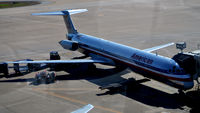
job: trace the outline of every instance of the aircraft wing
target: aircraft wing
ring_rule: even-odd
[[[63,63],[67,64],[68,62],[68,64],[79,63],[108,63],[106,61],[100,60],[85,59],[80,59],[82,60],[47,60],[33,61],[9,61],[4,63],[13,64],[29,64],[27,63],[32,64],[54,64],[58,63],[59,64]]]
[[[90,104],[87,105],[75,111],[71,112],[72,113],[88,113],[92,108],[93,110],[94,106]]]
[[[142,51],[150,52],[164,48],[170,46],[174,44],[174,42],[173,42],[171,43],[170,43],[158,46],[150,48],[145,49]]]
[[[31,15],[37,15],[35,16],[40,15],[65,15],[64,12],[60,11],[54,11],[56,12],[52,12],[38,13],[34,13]],[[71,9],[69,10],[65,10],[67,11],[71,14],[70,15],[84,12],[89,11],[86,9],[72,9],[74,10]]]

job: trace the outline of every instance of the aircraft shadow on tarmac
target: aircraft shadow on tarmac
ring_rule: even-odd
[[[172,94],[171,94],[155,89],[145,85],[139,83],[150,81],[149,79],[142,79],[144,80],[139,80],[139,82],[136,81],[131,83],[126,86],[126,90],[125,91],[124,87],[120,90],[115,91],[117,92],[113,92],[108,90],[107,92],[100,94],[96,94],[97,96],[101,96],[109,94],[120,94],[137,101],[142,103],[148,105],[156,107],[162,107],[168,109],[185,109],[182,107],[187,106],[192,109],[189,111],[192,113],[200,112],[200,107],[199,109],[200,102],[200,93],[198,93],[199,95],[195,94],[198,92],[187,92],[187,94],[186,95],[190,94],[190,97],[186,96],[177,94],[178,93]],[[94,71],[96,72],[91,72],[86,74],[74,75],[69,76],[63,75],[61,75],[57,76],[56,80],[70,80],[85,79],[99,86],[103,86],[105,85],[114,83],[112,79],[108,80],[105,83],[104,78],[112,76],[117,77],[118,80],[123,81],[128,81],[120,76],[130,72],[125,68],[118,69],[114,68],[111,69],[98,69]],[[189,98],[192,97],[194,98]]]
[[[182,107],[187,106],[192,109],[189,111],[192,113],[200,112],[200,108],[198,107],[200,104],[200,95],[195,94],[198,92],[187,92],[187,94],[186,95],[190,94],[190,97],[195,96],[196,96],[194,100],[194,98],[190,98],[187,96],[176,94],[178,93],[172,94],[171,94],[161,91],[139,83],[150,81],[149,79],[142,79],[144,80],[139,80],[139,82],[136,81],[131,83],[126,86],[125,85],[126,89],[125,91],[124,87],[120,90],[115,91],[117,92],[113,92],[108,90],[107,92],[100,94],[96,94],[97,96],[101,96],[109,94],[120,94],[137,101],[147,105],[158,107],[162,107],[168,109],[185,109]],[[70,80],[85,79],[101,87],[102,86],[113,83],[113,80],[111,79],[106,81],[105,83],[104,78],[112,76],[115,78],[117,77],[118,80],[123,81],[128,81],[120,76],[130,72],[125,68],[118,69],[116,68],[112,68],[110,69],[97,69],[93,72],[87,73],[88,74],[70,75],[60,75],[55,78],[58,80]]]
[[[107,92],[99,94],[95,94],[98,96],[101,96],[109,94],[120,94],[137,101],[147,105],[158,107],[162,107],[168,109],[185,109],[182,107],[187,106],[192,109],[189,111],[192,113],[200,112],[200,107],[199,109],[200,101],[200,93],[195,91],[187,92],[186,95],[190,95],[188,96],[190,97],[177,94],[171,94],[158,90],[142,84],[136,83],[137,81],[130,84],[126,85],[121,88],[121,90],[113,91],[115,92],[108,90]],[[88,80],[88,81],[98,85],[101,86],[108,84],[113,84],[112,80],[108,80],[110,81],[105,83],[101,81],[99,81],[99,79],[104,78],[115,75],[115,77],[119,77],[121,82],[122,81],[126,81],[126,79],[122,78],[121,75],[122,75],[129,72],[124,68],[120,69],[113,68],[109,69],[97,69],[93,72],[82,74],[78,74],[76,75],[72,74],[68,74],[60,75],[56,76],[56,80],[60,81],[65,80],[77,80],[84,79]],[[34,84],[34,78],[17,78],[19,79],[5,80],[0,80],[0,84],[2,82],[31,82],[30,85],[37,85],[39,84]],[[21,75],[13,75],[9,78],[12,78],[26,75],[29,73],[24,73]],[[143,82],[147,81],[149,80],[143,80],[145,81]]]
[[[0,78],[4,78],[2,77],[9,78],[13,78],[27,75],[28,74],[32,72],[22,72],[20,73],[14,73],[4,76],[6,75],[0,75]]]
[[[126,85],[117,90],[107,90],[106,92],[99,94],[96,95],[99,96],[108,95],[120,94],[127,97],[142,103],[148,105],[156,107],[162,107],[168,109],[184,109],[184,106],[191,108],[190,111],[192,113],[200,113],[200,107],[199,109],[200,101],[200,92],[194,91],[190,91],[185,94],[187,95],[181,95],[176,93],[172,94],[167,93],[153,88],[142,84],[137,83],[137,81],[134,82]],[[145,82],[149,80],[144,79],[143,81]],[[99,85],[98,83],[97,85]]]
[[[95,71],[91,72],[91,71],[86,73],[82,73],[70,74],[66,73],[66,74],[56,76],[56,80],[60,81],[67,80],[78,80],[83,79],[90,80],[97,79],[112,75],[121,71],[125,69],[126,68],[120,68],[122,69],[116,68],[103,69],[97,68]],[[0,80],[0,84],[2,82],[31,82],[30,86],[31,85],[37,85],[32,82],[34,82],[34,78],[23,78],[11,79],[12,78],[21,77],[26,75],[30,73],[28,72],[24,72],[22,73],[16,74],[12,74],[8,76],[4,77],[6,76],[1,76],[1,78],[5,77],[6,78],[10,78],[10,80],[9,79],[7,80]]]
[[[92,80],[101,78],[113,75],[114,74],[118,73],[125,69],[125,68],[120,69],[116,68],[103,69],[97,68],[95,70],[88,72],[84,73],[68,74],[60,75],[56,76],[56,80],[79,80],[81,79]]]

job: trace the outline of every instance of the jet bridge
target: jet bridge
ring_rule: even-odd
[[[3,62],[1,62],[0,65],[0,73],[4,73],[2,74],[7,75],[9,74],[8,68],[8,64]]]
[[[21,64],[17,63],[9,64],[5,62],[0,62],[0,75],[4,74],[2,75],[7,76],[13,74],[18,74],[26,72],[26,73],[40,70],[48,67],[47,66],[46,64],[28,64],[30,63],[25,64]],[[22,60],[18,60],[15,62],[22,61],[34,61],[30,59],[24,59]],[[9,73],[10,72],[12,73]]]
[[[194,80],[198,80],[198,77],[200,77],[200,50],[197,50],[189,52],[183,52],[183,49],[186,48],[186,43],[178,43],[177,49],[180,49],[181,51],[181,52],[175,55],[172,59],[176,61],[184,70],[187,73],[191,74]]]

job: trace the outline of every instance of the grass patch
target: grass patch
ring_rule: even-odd
[[[39,4],[39,2],[33,2],[29,1],[31,2],[0,2],[0,9],[5,8],[9,8],[18,7],[27,6]]]

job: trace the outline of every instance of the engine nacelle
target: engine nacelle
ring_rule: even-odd
[[[64,40],[62,40],[58,43],[65,49],[66,49],[74,51],[78,49],[78,43],[74,41]]]

